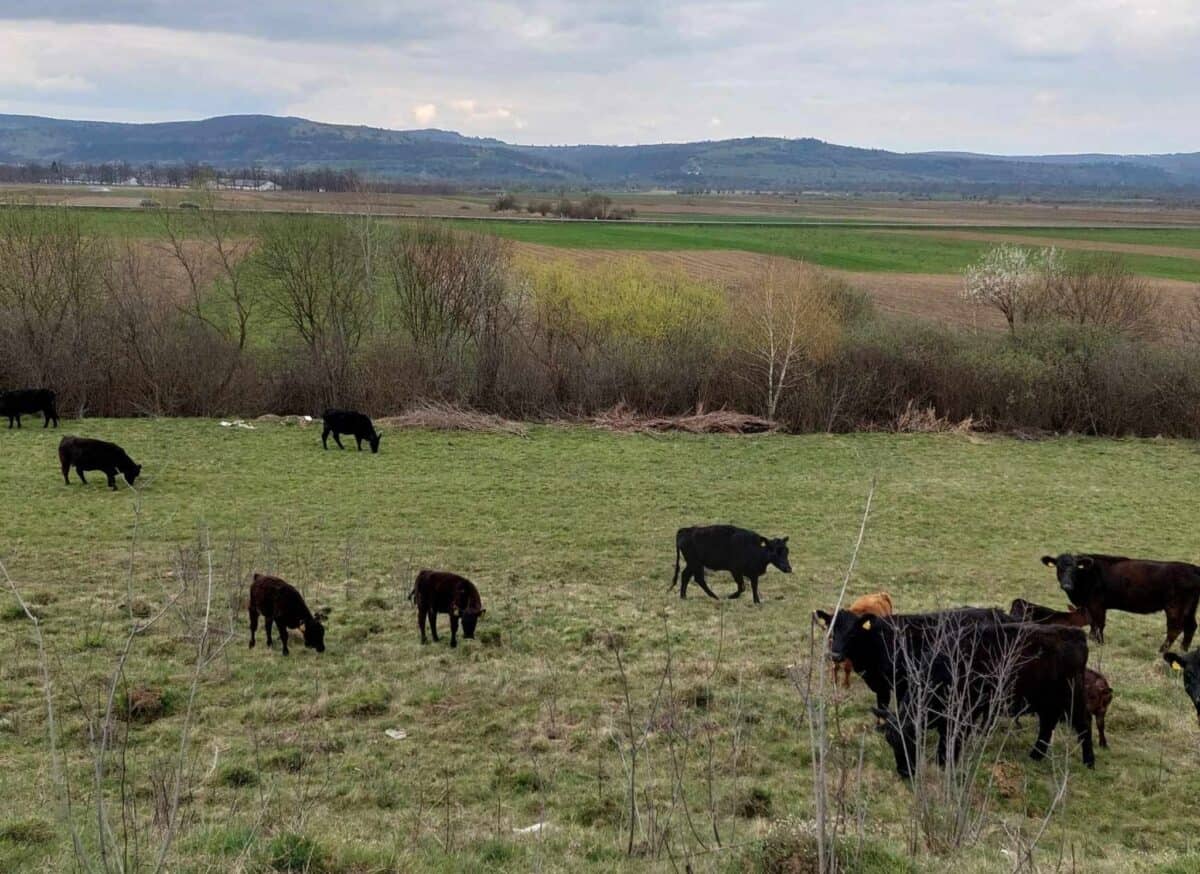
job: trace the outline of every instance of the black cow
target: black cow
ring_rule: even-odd
[[[1071,627],[1084,627],[1090,625],[1091,619],[1086,609],[1074,607],[1067,611],[1059,611],[1018,598],[1013,600],[1010,606],[1009,613],[1019,621],[1043,624],[1063,625]]]
[[[882,678],[889,678],[896,690],[897,706],[895,713],[881,706],[873,711],[882,720],[880,728],[893,750],[898,774],[908,779],[916,762],[918,734],[927,727],[938,732],[937,761],[944,765],[949,749],[959,752],[966,731],[1003,712],[1036,714],[1039,721],[1038,737],[1029,755],[1037,761],[1045,757],[1056,724],[1068,719],[1081,742],[1084,765],[1094,767],[1091,722],[1085,696],[1086,636],[1075,628],[988,621],[975,611],[948,611],[938,614],[886,617],[839,612],[832,622],[831,659],[850,658],[866,683],[876,690]],[[983,611],[1002,615],[1002,611]]]
[[[255,572],[250,590],[249,614],[250,634],[249,648],[254,648],[259,616],[264,616],[267,645],[270,649],[273,644],[271,632],[272,624],[277,628],[284,656],[289,655],[287,629],[299,628],[302,634],[305,647],[315,649],[319,654],[325,651],[323,622],[327,619],[327,612],[311,613],[298,589],[280,578]]]
[[[426,569],[419,571],[408,597],[417,605],[421,644],[427,643],[425,624],[427,617],[434,642],[439,640],[436,625],[436,614],[441,613],[449,614],[451,630],[451,647],[457,647],[457,633],[461,619],[464,638],[473,640],[478,619],[487,611],[482,606],[478,590],[472,582],[461,576],[453,573]]]
[[[728,597],[737,598],[745,592],[745,579],[749,578],[754,603],[760,603],[758,580],[771,564],[789,575],[792,571],[788,558],[787,537],[768,539],[752,531],[727,525],[715,525],[680,528],[676,535],[676,561],[672,586],[680,584],[680,597],[685,598],[689,582],[694,579],[704,592],[713,598],[718,598],[706,584],[704,569],[729,571],[738,585],[737,591]],[[685,563],[680,583],[680,557],[681,553]]]
[[[1143,614],[1165,611],[1167,625],[1166,638],[1159,651],[1164,653],[1182,631],[1182,649],[1189,649],[1197,627],[1196,612],[1200,597],[1200,567],[1188,563],[1141,560],[1098,554],[1063,554],[1056,557],[1042,556],[1043,564],[1055,568],[1060,586],[1073,604],[1086,610],[1091,618],[1093,638],[1103,643],[1107,609]]]
[[[81,483],[87,484],[84,474],[84,470],[99,470],[105,473],[109,488],[116,491],[116,474],[120,472],[131,487],[143,469],[140,465],[135,463],[121,447],[111,442],[73,436],[66,436],[59,442],[58,453],[64,482],[69,485],[69,469],[74,467]]]
[[[355,437],[358,450],[361,451],[363,440],[367,441],[373,454],[378,452],[381,435],[377,433],[370,418],[364,414],[356,411],[328,409],[323,414],[323,427],[322,438],[323,448],[327,450],[327,440],[331,433],[339,449],[345,449],[340,439],[341,434],[349,434]]]
[[[824,610],[816,610],[812,617],[828,630],[831,626],[829,659],[838,665],[849,661],[871,691],[875,693],[878,708],[885,708],[889,706],[897,675],[892,666],[895,655],[894,648],[884,646],[885,641],[893,641],[897,632],[923,646],[926,639],[932,639],[942,626],[951,623],[958,625],[1011,622],[1013,617],[997,608],[963,607],[948,610],[919,614],[896,614],[889,616],[868,613],[856,614],[847,610],[840,610],[835,616]],[[887,620],[887,627],[882,634],[864,638],[852,635],[857,619],[864,617],[871,619],[867,630],[879,625],[878,620]],[[870,657],[864,667],[845,649],[851,645],[870,647]]]
[[[44,429],[53,421],[55,428],[59,425],[55,392],[49,389],[21,389],[0,392],[0,416],[6,416],[9,420],[8,425],[9,429],[13,428],[15,422],[17,428],[21,428],[21,416],[39,413],[44,414]]]
[[[1198,721],[1200,721],[1200,651],[1181,655],[1172,652],[1163,653],[1163,658],[1174,670],[1182,672],[1185,690],[1193,702],[1196,709]]]

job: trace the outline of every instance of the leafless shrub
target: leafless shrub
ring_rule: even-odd
[[[591,418],[589,423],[603,430],[626,433],[651,433],[680,432],[698,434],[754,434],[771,433],[780,429],[777,423],[756,416],[725,410],[705,412],[702,406],[690,415],[653,417],[640,415],[624,403],[620,403],[610,409]]]
[[[401,415],[381,417],[375,421],[379,427],[387,429],[419,429],[497,433],[523,437],[529,435],[526,424],[509,420],[497,415],[465,409],[448,404],[427,401],[411,408]]]
[[[937,411],[931,406],[919,408],[910,400],[904,411],[897,417],[892,430],[901,433],[941,433],[968,434],[981,429],[973,417],[968,417],[958,422],[953,422],[943,416],[938,416]]]
[[[1076,324],[1107,328],[1145,339],[1157,339],[1161,333],[1161,297],[1145,279],[1132,273],[1124,259],[1116,254],[1094,256],[1080,260],[1047,276],[1041,304],[1043,317],[1052,317]]]

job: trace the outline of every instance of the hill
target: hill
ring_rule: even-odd
[[[338,167],[389,179],[434,180],[539,187],[681,188],[694,189],[866,192],[1006,194],[1011,195],[1054,193],[1097,196],[1200,195],[1200,153],[1164,155],[1100,155],[998,156],[956,152],[903,153],[838,145],[811,138],[792,139],[765,137],[639,146],[552,146],[518,145],[434,129],[398,131],[371,127],[327,124],[299,118],[256,115],[225,116],[198,121],[139,124],[65,120],[0,114],[0,163],[205,163],[220,167]]]

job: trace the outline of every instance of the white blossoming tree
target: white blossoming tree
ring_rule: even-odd
[[[964,298],[978,304],[993,307],[1003,314],[1011,331],[1015,331],[1015,325],[1018,320],[1025,320],[1036,311],[1047,282],[1061,271],[1061,261],[1057,249],[1051,248],[1034,251],[1005,243],[992,249],[979,261],[966,269],[963,293]]]

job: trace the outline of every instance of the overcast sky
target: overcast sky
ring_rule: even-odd
[[[176,120],[235,113],[268,113],[395,128],[438,127],[525,143],[644,143],[755,135],[812,136],[838,143],[904,150],[958,149],[1004,153],[1200,151],[1200,0],[574,0],[377,0],[337,3],[302,0],[0,0],[0,112],[121,121]]]

